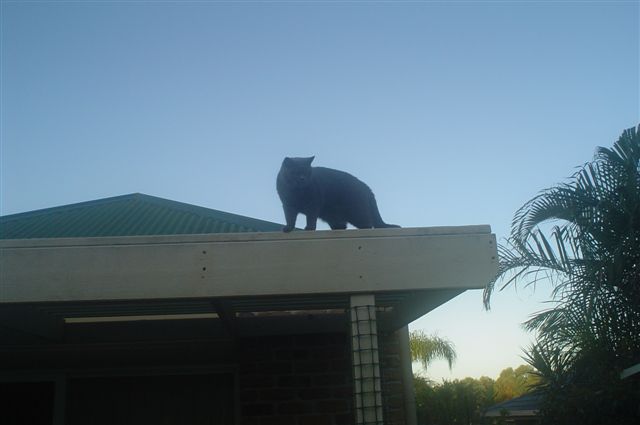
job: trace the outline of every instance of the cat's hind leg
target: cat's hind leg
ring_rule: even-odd
[[[372,217],[368,213],[364,212],[353,216],[349,221],[352,225],[359,229],[375,228]]]
[[[316,228],[318,216],[310,213],[306,214],[307,222],[307,226],[306,224],[305,230],[316,230]]]

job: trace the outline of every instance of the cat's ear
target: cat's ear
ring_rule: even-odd
[[[306,158],[306,162],[307,162],[310,167],[311,165],[311,164],[313,161],[315,157],[316,156],[311,156],[313,157]]]
[[[292,165],[292,159],[288,157],[285,157],[283,161],[283,166],[287,166],[287,167]]]

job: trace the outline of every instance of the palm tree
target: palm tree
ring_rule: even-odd
[[[499,275],[485,290],[484,298],[487,308],[497,279],[509,278],[501,288],[524,280],[526,285],[534,285],[541,279],[549,279],[553,285],[553,307],[536,315],[525,324],[528,329],[540,331],[540,337],[568,347],[594,338],[610,344],[621,352],[640,345],[640,169],[640,127],[625,130],[612,149],[598,148],[595,159],[580,169],[569,182],[543,191],[518,210],[513,220],[511,234],[506,244],[499,247],[500,258]],[[546,232],[542,225],[552,220],[561,222]]]
[[[612,148],[598,148],[594,160],[581,167],[568,182],[545,190],[523,205],[515,214],[509,239],[499,246],[500,261],[498,277],[484,289],[485,306],[489,308],[491,295],[498,280],[504,282],[500,289],[520,283],[529,286],[545,279],[551,282],[553,288],[550,308],[534,315],[525,325],[526,329],[538,331],[538,342],[528,353],[529,362],[542,374],[542,385],[558,388],[600,379],[604,376],[614,376],[622,369],[640,362],[640,127],[625,130]]]
[[[447,360],[450,370],[457,357],[454,344],[448,340],[435,335],[430,336],[421,331],[417,330],[410,332],[410,350],[412,361],[420,361],[424,368],[427,369],[429,364],[436,359],[442,359]]]

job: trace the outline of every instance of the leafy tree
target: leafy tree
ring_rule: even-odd
[[[414,376],[414,381],[418,421],[419,425],[428,425],[479,424],[487,422],[483,416],[486,409],[502,400],[497,400],[495,396],[498,391],[498,383],[499,379],[505,380],[507,376],[514,382],[528,382],[519,386],[520,391],[514,389],[514,396],[522,395],[530,389],[532,367],[523,365],[515,369],[507,368],[501,372],[501,377],[496,380],[486,377],[482,377],[478,379],[470,378],[435,383],[427,378],[420,376]]]
[[[581,167],[568,182],[545,190],[521,207],[514,216],[510,237],[499,248],[500,260],[499,275],[485,290],[485,307],[489,307],[490,298],[498,280],[507,281],[501,288],[521,282],[531,286],[544,279],[551,282],[553,289],[550,308],[534,315],[525,325],[527,329],[537,331],[539,341],[529,350],[528,361],[540,372],[540,387],[547,394],[546,415],[554,423],[631,423],[637,419],[638,387],[619,380],[619,371],[640,361],[640,128],[626,129],[612,148],[598,148],[594,160]]]
[[[495,384],[495,380],[485,376],[483,376],[478,379],[478,384],[481,391],[481,396],[482,404],[486,407],[496,403]]]
[[[430,336],[421,331],[418,330],[410,332],[410,350],[412,361],[420,361],[425,370],[431,362],[436,359],[445,359],[448,363],[450,370],[457,357],[454,344],[448,340],[435,335]]]
[[[416,375],[414,374],[413,378],[416,407],[416,411],[419,424],[429,424],[434,423],[430,416],[433,410],[432,406],[432,402],[434,390],[433,387],[434,383],[424,376]]]
[[[539,377],[536,373],[535,369],[529,365],[522,365],[514,369],[510,367],[503,370],[495,382],[494,387],[495,392],[494,397],[496,402],[502,402],[522,395],[530,391],[539,381]]]

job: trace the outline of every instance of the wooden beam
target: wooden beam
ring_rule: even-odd
[[[47,340],[61,340],[64,334],[64,321],[60,318],[43,313],[36,308],[31,306],[13,305],[4,305],[0,304],[0,327]]]
[[[68,301],[157,299],[343,293],[370,293],[380,291],[481,288],[495,275],[497,266],[495,237],[487,225],[455,228],[385,229],[279,233],[126,237],[0,241],[0,303]]]

